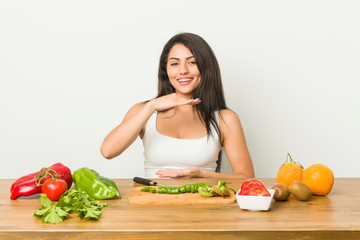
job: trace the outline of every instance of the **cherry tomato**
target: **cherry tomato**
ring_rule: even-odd
[[[62,194],[66,192],[68,186],[65,180],[57,178],[55,178],[55,182],[52,178],[50,178],[44,181],[42,188],[42,193],[46,194],[48,198],[52,201],[58,201]]]

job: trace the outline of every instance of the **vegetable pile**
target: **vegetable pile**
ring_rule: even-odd
[[[54,172],[56,177],[56,178],[64,180],[67,184],[67,189],[71,188],[72,183],[72,179],[71,170],[67,167],[60,163],[57,163],[47,168],[43,168],[39,171],[24,176],[16,180],[12,185],[10,189],[11,194],[10,199],[14,200],[22,196],[29,196],[43,192],[42,191],[42,186],[47,179],[54,177]]]
[[[112,180],[102,176],[94,170],[84,167],[76,170],[72,176],[69,168],[60,163],[56,163],[48,168],[43,168],[39,171],[22,177],[16,180],[12,185],[10,190],[11,194],[10,198],[14,200],[22,196],[27,196],[42,193],[39,199],[42,207],[34,213],[34,217],[42,217],[42,222],[55,224],[63,222],[64,219],[68,217],[70,212],[78,212],[78,216],[82,219],[98,219],[102,211],[103,207],[110,205],[109,203],[102,203],[97,200],[102,199],[111,199],[115,197],[121,198],[121,196],[116,183]],[[75,187],[71,189],[70,188],[74,181]]]
[[[102,203],[90,196],[85,191],[73,189],[70,189],[63,194],[57,203],[50,201],[46,194],[42,194],[39,200],[42,206],[42,207],[34,213],[34,216],[42,218],[42,223],[48,223],[57,224],[63,222],[64,219],[68,217],[70,212],[78,212],[78,216],[82,219],[98,219],[101,213],[102,208],[111,204],[107,203]]]
[[[217,196],[226,197],[230,196],[230,194],[229,189],[236,193],[236,191],[230,187],[226,185],[225,181],[223,180],[219,180],[217,186],[213,186],[206,183],[201,182],[193,184],[189,184],[181,186],[160,186],[156,189],[155,187],[145,187],[140,190],[144,192],[159,193],[176,194],[187,193],[199,193],[201,196],[206,197],[210,197]]]

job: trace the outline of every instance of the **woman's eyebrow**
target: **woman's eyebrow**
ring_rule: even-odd
[[[180,60],[180,58],[172,57],[170,58],[168,59],[170,60]],[[194,58],[194,56],[190,56],[185,59],[187,60],[193,58]]]

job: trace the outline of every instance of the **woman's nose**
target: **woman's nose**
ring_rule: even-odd
[[[186,63],[182,64],[180,64],[180,66],[179,73],[182,74],[187,74],[188,72],[188,67]]]

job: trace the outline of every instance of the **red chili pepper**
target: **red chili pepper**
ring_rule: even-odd
[[[10,189],[11,194],[10,199],[14,200],[21,196],[28,196],[42,192],[42,183],[47,179],[52,176],[45,174],[47,170],[54,171],[58,174],[60,178],[66,181],[69,189],[72,184],[72,179],[71,170],[67,167],[60,163],[56,163],[48,168],[42,169],[40,171],[23,176],[16,180],[12,185]]]

